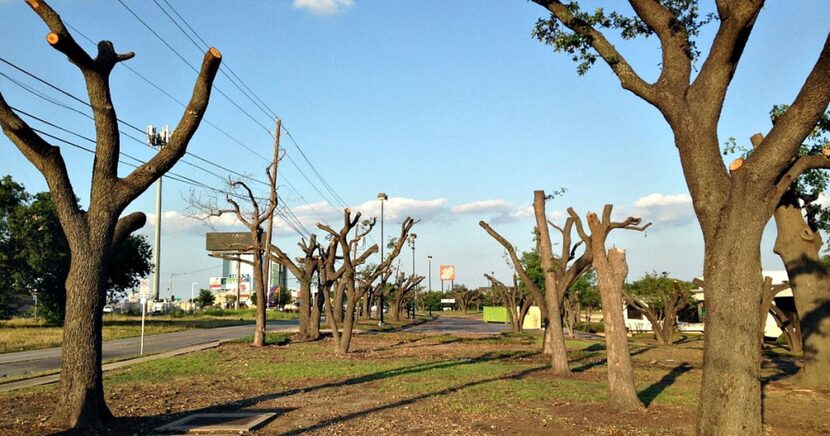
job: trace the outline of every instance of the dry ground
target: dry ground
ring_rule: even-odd
[[[603,342],[569,341],[572,377],[552,377],[539,350],[538,338],[525,335],[504,335],[499,337],[425,336],[402,333],[367,334],[356,336],[352,355],[335,356],[330,340],[285,343],[286,338],[272,337],[275,344],[259,350],[243,343],[226,344],[217,349],[146,363],[106,374],[105,388],[108,402],[117,418],[108,432],[141,434],[193,412],[272,411],[279,415],[257,432],[263,434],[565,434],[693,434],[694,412],[701,373],[702,341],[693,338],[675,347],[658,347],[652,342],[639,339],[631,344],[639,395],[649,408],[645,413],[615,413],[605,406],[606,387]],[[765,358],[765,427],[767,434],[800,435],[830,432],[830,393],[797,389],[787,383],[787,375],[795,369],[792,357]],[[0,434],[39,434],[52,431],[46,423],[55,400],[53,385],[20,392],[0,394]]]

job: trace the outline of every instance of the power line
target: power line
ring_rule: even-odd
[[[269,118],[276,118],[276,113],[226,64],[219,68],[232,84]],[[158,2],[154,0],[156,5],[191,42],[197,49],[202,50],[206,49],[208,45],[182,15],[166,0],[165,3],[193,34],[203,43],[201,47]],[[284,130],[295,147],[323,185],[324,189],[330,193],[334,199],[338,201],[342,207],[347,207],[346,203],[334,190],[312,163],[300,146],[284,125]],[[143,20],[142,20],[120,0],[119,1],[123,6],[169,48],[182,60],[189,66],[193,68],[181,55]],[[319,195],[331,204],[335,203],[324,194],[320,190],[304,173],[290,155],[286,154],[292,164],[303,176]],[[252,116],[217,88],[217,90],[246,115],[253,120]],[[237,79],[235,80],[223,72],[224,67]],[[261,124],[254,120],[258,124],[271,134],[271,132]]]

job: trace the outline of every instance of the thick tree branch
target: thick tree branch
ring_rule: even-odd
[[[674,88],[686,89],[689,85],[692,66],[692,56],[689,44],[689,36],[686,28],[681,26],[674,14],[657,0],[628,0],[635,11],[642,19],[657,35],[661,42],[662,60],[661,74],[656,83],[668,83]]]
[[[119,181],[117,189],[119,205],[126,205],[148,188],[150,184],[167,172],[186,153],[186,147],[199,125],[207,108],[214,79],[218,71],[221,60],[221,54],[217,49],[211,48],[205,53],[200,72],[196,80],[191,98],[168,144],[164,147],[150,160]]]
[[[549,10],[557,19],[574,32],[588,38],[592,46],[609,66],[619,79],[622,87],[634,93],[650,103],[656,106],[658,97],[653,86],[644,81],[634,70],[628,62],[606,38],[603,34],[573,15],[564,4],[557,0],[532,0]]]
[[[141,212],[135,212],[120,218],[116,224],[112,245],[114,247],[118,246],[132,233],[138,230],[144,226],[146,222],[146,215]]]
[[[515,269],[520,278],[530,292],[536,303],[540,308],[542,313],[546,313],[546,301],[542,292],[536,285],[523,267],[514,247],[508,241],[485,222],[480,220],[479,224],[487,233],[503,246],[511,259]]]
[[[822,50],[815,64],[794,101],[776,121],[766,137],[747,160],[747,165],[756,166],[753,170],[756,174],[767,175],[790,174],[786,169],[792,158],[807,137],[811,133],[826,110],[830,101],[830,33],[828,33]]]
[[[718,8],[720,25],[709,51],[709,53],[689,91],[689,95],[694,110],[714,128],[716,128],[728,87],[732,79],[758,14],[763,5],[764,0],[747,0],[739,2],[730,2],[726,4],[719,4]]]

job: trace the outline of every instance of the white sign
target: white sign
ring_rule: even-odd
[[[454,304],[456,303],[456,299],[452,298],[448,298],[450,299],[442,299],[439,301],[443,304],[445,303],[450,304]]]
[[[146,300],[149,296],[149,280],[145,278],[146,279],[140,279],[139,288],[139,294],[141,299]]]

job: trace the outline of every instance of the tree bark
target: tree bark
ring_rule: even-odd
[[[255,331],[253,341],[253,346],[264,346],[266,341],[266,317],[267,299],[266,286],[263,276],[263,262],[262,251],[258,249],[254,254],[253,271],[253,282],[255,289],[257,305],[255,327]]]
[[[545,192],[537,189],[534,193],[533,207],[536,221],[536,235],[539,240],[539,251],[542,269],[544,273],[546,306],[551,348],[551,364],[553,373],[563,375],[570,374],[561,316],[562,306],[554,273],[554,263],[552,247],[545,208]],[[567,259],[560,259],[560,262],[567,262]]]
[[[798,313],[803,350],[803,366],[794,380],[805,388],[830,389],[830,324],[830,273],[821,261],[819,252],[823,244],[819,232],[809,226],[805,220],[797,197],[790,190],[782,199],[775,211],[774,216],[778,233],[774,249],[785,265]]]
[[[762,329],[757,316],[762,298],[762,286],[760,252],[760,239],[766,221],[754,208],[739,204],[731,208],[715,235],[705,239],[704,278],[706,282],[705,303],[704,367],[698,413],[698,434],[761,434],[760,337]]]
[[[601,295],[607,354],[609,390],[609,405],[613,408],[619,410],[641,410],[645,407],[639,399],[634,385],[632,364],[628,350],[628,340],[622,312],[623,305],[622,288],[628,272],[628,268],[623,250],[615,248],[609,249],[606,255],[604,247],[598,244],[594,246],[594,267],[597,273],[597,283]],[[593,216],[589,215],[588,220],[590,224]],[[592,233],[596,236],[597,232],[592,229]]]
[[[79,235],[67,235],[71,242],[72,253],[69,273],[66,282],[67,293],[66,312],[61,353],[62,357],[59,391],[60,404],[52,418],[52,422],[73,428],[99,427],[111,419],[112,415],[105,401],[103,389],[101,365],[102,359],[102,311],[105,296],[104,287],[107,254],[106,249],[107,244],[100,241],[78,242],[77,239],[86,239]]]

